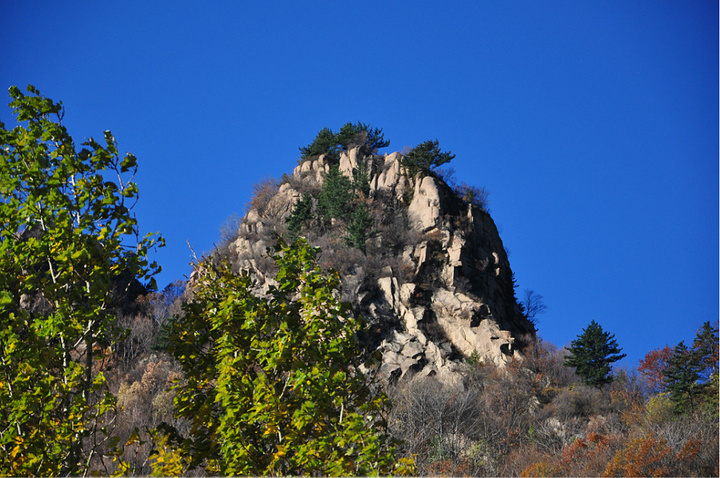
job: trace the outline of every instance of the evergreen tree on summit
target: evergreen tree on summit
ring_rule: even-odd
[[[576,339],[571,342],[571,346],[566,348],[570,354],[565,358],[564,365],[575,368],[576,373],[586,385],[599,387],[612,381],[614,379],[610,376],[611,364],[627,356],[620,353],[622,349],[617,344],[614,334],[604,331],[600,325],[593,320]]]

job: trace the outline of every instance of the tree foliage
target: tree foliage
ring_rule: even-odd
[[[381,128],[372,128],[366,124],[359,122],[355,124],[347,123],[342,127],[336,136],[336,143],[345,151],[357,146],[361,147],[366,154],[372,154],[376,152],[380,149],[389,146],[390,141],[384,139],[384,135]]]
[[[695,398],[698,392],[698,381],[700,377],[698,364],[693,358],[691,352],[684,343],[684,341],[682,341],[674,347],[673,353],[668,362],[668,367],[663,373],[667,389],[670,394],[671,399],[675,405],[676,411],[681,412],[686,410],[693,411],[695,408]]]
[[[355,124],[351,123],[344,124],[338,133],[334,133],[330,128],[325,127],[318,133],[315,139],[310,145],[300,148],[301,156],[300,161],[326,154],[337,159],[341,151],[346,151],[354,147],[360,147],[365,154],[374,154],[380,149],[389,146],[390,142],[384,139],[383,129],[373,128],[366,124],[359,122]]]
[[[611,382],[611,364],[625,357],[627,354],[621,354],[621,349],[617,344],[614,334],[604,331],[600,325],[593,320],[576,339],[571,342],[571,346],[566,348],[569,353],[565,360],[565,365],[574,368],[585,384],[598,387]]]
[[[263,295],[255,294],[253,278],[246,272],[236,276],[228,265],[200,264],[194,300],[185,306],[185,315],[176,322],[169,348],[183,368],[186,377],[178,388],[175,403],[178,414],[190,422],[189,436],[165,435],[174,439],[175,452],[159,447],[157,473],[173,472],[186,459],[183,470],[203,465],[210,474],[331,474],[335,475],[385,473],[404,470],[394,467],[393,449],[385,432],[381,412],[384,405],[384,397],[371,394],[360,372],[352,366],[359,354],[356,336],[359,326],[349,309],[335,297],[339,281],[337,274],[323,272],[316,264],[317,251],[301,239],[289,246],[280,243],[273,256],[278,268],[276,283]]]
[[[444,152],[440,149],[438,140],[432,140],[423,142],[410,150],[402,159],[402,164],[410,177],[414,177],[419,173],[423,175],[429,174],[431,170],[449,162],[456,156],[450,152]]]
[[[337,157],[339,153],[338,147],[335,135],[330,128],[325,127],[319,131],[314,140],[310,145],[300,148],[301,156],[301,161],[307,159],[325,154],[335,157]]]
[[[717,404],[718,348],[718,327],[712,325],[709,321],[704,323],[698,331],[690,349],[685,345],[684,341],[673,347],[668,346],[648,352],[640,362],[639,370],[645,377],[651,392],[656,393],[668,392],[677,412],[682,413],[692,410],[698,401],[707,402],[711,408],[717,408],[711,405]]]
[[[365,251],[365,244],[370,235],[374,219],[363,200],[368,196],[370,190],[369,177],[366,164],[362,163],[354,168],[352,179],[344,175],[337,164],[331,166],[325,177],[322,189],[317,196],[317,213],[323,222],[332,222],[333,226],[338,225],[331,220],[339,221],[347,227],[347,234],[345,238],[345,245]],[[313,217],[313,197],[306,193],[295,204],[291,213],[287,216],[285,221],[291,237],[296,237]]]
[[[286,218],[286,223],[289,231],[294,235],[300,234],[301,229],[313,218],[313,200],[311,195],[307,193],[304,193],[299,201],[296,202],[290,214]]]
[[[352,211],[351,206],[351,201],[354,197],[351,179],[341,173],[337,165],[333,165],[325,177],[322,190],[319,196],[319,210],[322,215],[328,218],[347,220],[350,216]]]
[[[367,240],[370,236],[370,232],[374,222],[368,211],[366,206],[364,204],[360,204],[355,210],[348,225],[348,234],[345,239],[347,244],[364,252]]]
[[[652,393],[661,393],[665,391],[666,386],[664,373],[668,370],[669,365],[669,361],[673,353],[673,348],[666,346],[660,349],[656,349],[649,352],[640,361],[638,371],[642,373],[646,380],[648,387]]]
[[[713,325],[707,320],[697,332],[692,345],[692,349],[693,361],[697,364],[701,382],[707,382],[711,380],[713,376],[717,376],[719,365],[719,331],[717,325]]]
[[[88,471],[93,453],[110,442],[109,429],[116,400],[108,391],[103,373],[99,372],[98,360],[105,358],[122,333],[115,321],[115,309],[140,279],[154,286],[152,275],[160,269],[146,257],[149,249],[158,243],[150,236],[140,239],[135,218],[129,213],[138,196],[138,188],[132,179],[137,168],[136,158],[130,154],[120,157],[113,134],[106,130],[102,143],[90,138],[79,151],[62,123],[62,105],[42,96],[36,88],[29,86],[27,96],[16,87],[9,88],[18,125],[9,131],[0,123],[0,338],[0,475],[81,475]]]
[[[701,402],[705,402],[717,415],[718,373],[718,328],[706,321],[698,331],[690,349],[682,341],[669,351],[664,349],[662,365],[650,370],[656,374],[660,372],[661,376],[662,390],[667,390],[677,413],[693,412]],[[648,361],[641,363],[647,369]],[[655,356],[651,351],[646,358]]]
[[[363,195],[364,197],[368,197],[370,190],[370,179],[368,169],[365,163],[361,161],[356,168],[353,169],[352,174],[353,175],[352,182],[352,186],[354,191]]]

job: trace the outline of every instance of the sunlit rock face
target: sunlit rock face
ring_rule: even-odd
[[[260,279],[259,289],[267,285],[266,251],[275,236],[285,231],[284,221],[303,194],[318,195],[331,166],[336,163],[343,174],[351,178],[359,166],[364,166],[369,175],[369,195],[361,198],[373,215],[375,226],[364,253],[343,245],[344,224],[334,220],[330,227],[312,221],[302,234],[322,249],[321,263],[339,270],[343,284],[343,299],[351,302],[356,313],[365,319],[368,328],[359,336],[366,352],[362,369],[371,377],[385,383],[433,375],[448,383],[459,381],[467,358],[474,354],[482,359],[502,366],[512,357],[521,358],[522,345],[535,335],[534,328],[520,311],[514,293],[512,273],[506,253],[494,222],[488,213],[476,205],[466,203],[448,186],[433,174],[409,178],[402,167],[402,154],[366,155],[356,148],[341,154],[339,160],[324,156],[298,164],[291,176],[285,176],[276,193],[261,212],[251,207],[242,222],[239,238],[229,246],[239,268],[255,269]]]

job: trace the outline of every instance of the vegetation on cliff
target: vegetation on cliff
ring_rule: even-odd
[[[389,140],[385,140],[381,129],[376,128],[372,128],[365,124],[359,122],[355,124],[351,123],[344,124],[338,133],[334,133],[330,128],[323,128],[317,135],[312,143],[304,147],[300,147],[301,157],[299,162],[322,155],[327,155],[334,158],[339,157],[339,153],[355,147],[359,147],[366,153],[372,154],[385,147],[389,146]]]
[[[718,476],[718,326],[705,322],[692,342],[649,352],[636,372],[609,368],[621,352],[613,337],[593,321],[566,353],[534,336],[526,337],[522,355],[509,352],[503,365],[448,348],[440,358],[459,362],[454,383],[430,375],[383,385],[365,380],[361,363],[374,361],[361,346],[383,327],[363,322],[343,300],[367,303],[373,293],[396,297],[406,291],[413,309],[426,310],[435,286],[449,282],[436,267],[444,260],[446,235],[440,230],[417,231],[409,225],[408,192],[453,158],[434,141],[423,143],[403,166],[408,186],[404,191],[370,187],[387,170],[375,152],[387,144],[380,130],[348,122],[337,134],[328,129],[303,151],[304,165],[325,166],[316,156],[329,155],[323,185],[288,177],[281,182],[266,180],[257,185],[250,210],[268,224],[265,230],[225,231],[225,250],[199,260],[190,284],[178,282],[156,292],[153,276],[159,268],[147,256],[162,241],[152,235],[141,239],[131,210],[139,191],[131,179],[138,165],[132,154],[120,157],[113,136],[106,131],[102,144],[90,138],[79,151],[61,123],[62,107],[30,87],[27,95],[12,87],[12,104],[19,125],[9,130],[0,123],[0,476],[76,475],[283,474],[422,474],[456,476],[549,476]],[[478,204],[487,200],[484,190],[438,182],[448,213],[436,218],[454,233],[468,228],[472,217],[489,218]],[[532,322],[545,309],[540,296],[531,291],[517,304],[512,281],[495,272],[499,299],[517,307],[506,311]],[[454,288],[469,297],[486,270],[452,277]],[[341,173],[338,162],[358,146],[364,160]],[[270,256],[239,250],[238,244],[262,245],[269,241],[277,246]],[[482,258],[491,272],[506,266],[499,254]],[[402,254],[424,256],[423,267],[409,268]],[[444,332],[431,316],[421,327],[427,334]],[[289,211],[276,197],[288,193],[295,204]],[[416,280],[400,293],[398,277]],[[387,290],[361,289],[363,283],[384,284]],[[326,265],[334,265],[348,282],[344,284]],[[485,316],[467,317],[476,328]],[[416,351],[417,342],[405,342],[403,347]],[[252,270],[239,266],[252,259]],[[292,245],[277,240],[286,234]],[[585,348],[600,352],[585,356]]]

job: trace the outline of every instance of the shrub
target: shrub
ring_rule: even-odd
[[[456,187],[453,191],[467,204],[476,206],[485,211],[487,211],[489,203],[489,192],[484,187],[480,188],[461,183],[461,185]]]
[[[609,463],[602,476],[673,476],[673,459],[671,450],[665,441],[657,437],[644,437],[632,440],[626,447],[619,451]]]
[[[219,228],[219,243],[216,249],[221,249],[227,247],[239,237],[239,233],[242,221],[242,217],[235,213],[233,213],[225,219]]]
[[[255,209],[260,216],[264,215],[272,199],[278,192],[278,181],[270,176],[258,182],[253,185],[253,192],[250,200],[245,208],[245,212],[247,212],[251,209]]]

